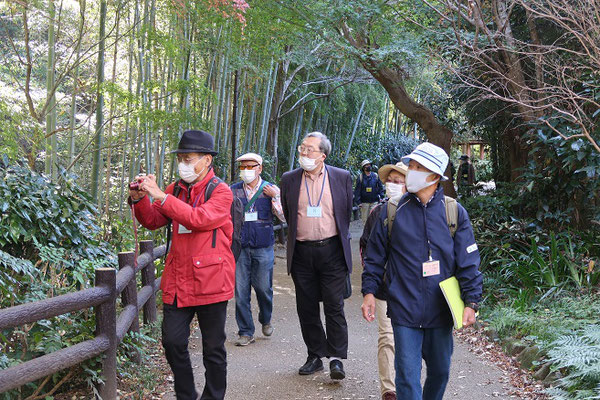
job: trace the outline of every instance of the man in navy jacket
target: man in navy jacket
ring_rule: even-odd
[[[407,193],[400,199],[390,238],[386,224],[387,213],[385,204],[371,234],[365,254],[362,292],[364,296],[362,308],[363,316],[368,322],[374,320],[375,306],[375,294],[381,285],[388,285],[388,315],[392,320],[395,342],[395,361],[397,397],[406,400],[441,400],[448,381],[453,344],[452,335],[452,317],[438,283],[455,275],[461,287],[461,294],[466,306],[463,317],[463,326],[473,325],[482,293],[482,275],[478,270],[480,259],[467,211],[458,204],[458,217],[456,234],[452,237],[448,227],[443,189],[439,185],[440,180],[448,180],[443,175],[448,163],[448,157],[444,150],[429,143],[423,143],[401,161],[410,166],[406,181]],[[422,389],[420,382],[422,358],[427,363],[427,378]]]
[[[381,181],[376,173],[372,172],[372,162],[366,159],[361,162],[361,168],[362,172],[356,182],[356,186],[353,195],[355,205],[359,205],[361,216],[361,220],[365,223],[371,211],[385,196],[385,191]]]

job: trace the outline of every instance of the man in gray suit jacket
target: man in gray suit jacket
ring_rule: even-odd
[[[341,359],[347,359],[348,331],[344,311],[344,301],[343,297],[346,279],[352,268],[349,228],[352,209],[352,185],[350,173],[345,170],[329,166],[324,163],[331,150],[331,144],[326,136],[318,132],[308,133],[298,148],[300,168],[284,174],[280,182],[283,211],[288,224],[287,269],[295,284],[297,308],[302,334],[308,353],[307,361],[299,370],[300,375],[309,375],[323,369],[322,357],[330,358],[330,375],[332,379],[343,379],[345,375]],[[320,303],[322,298],[326,323],[325,332],[320,316]]]

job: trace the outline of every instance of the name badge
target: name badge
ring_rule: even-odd
[[[322,217],[322,208],[319,206],[308,206],[307,209],[307,217],[311,217],[320,218]]]
[[[366,192],[372,192],[372,188],[371,187],[367,187],[366,190]]]
[[[191,233],[192,231],[186,228],[184,225],[180,224],[178,226],[178,233],[180,234],[184,234]]]
[[[246,212],[244,221],[247,222],[257,221],[258,219],[258,213],[256,212]]]
[[[440,274],[440,264],[439,260],[429,260],[431,261],[427,261],[422,264],[423,268],[423,277],[435,276]]]

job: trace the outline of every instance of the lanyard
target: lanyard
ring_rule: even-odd
[[[321,192],[317,203],[314,207],[319,207],[319,206],[321,202],[324,190],[325,180],[327,177],[327,170],[325,166],[324,165],[325,170],[323,179],[322,184]],[[313,207],[312,203],[311,204],[310,193],[308,188],[307,179],[305,175],[305,178],[304,176],[306,192],[307,190],[308,203],[310,207]]]
[[[242,187],[247,203],[244,211],[246,212],[251,211],[249,212],[254,212],[254,206],[256,201],[262,192],[265,186],[267,186],[268,182],[263,180],[259,186],[256,192],[253,197],[249,200],[248,201],[248,196],[245,187]]]

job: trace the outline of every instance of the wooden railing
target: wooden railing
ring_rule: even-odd
[[[128,331],[139,332],[139,310],[143,308],[143,317],[144,323],[156,322],[157,314],[155,295],[160,286],[160,278],[156,279],[154,261],[165,254],[165,245],[154,248],[152,240],[140,242],[140,255],[135,266],[134,252],[120,253],[118,258],[119,270],[117,274],[114,268],[100,268],[95,271],[95,287],[39,301],[0,310],[0,330],[8,329],[91,307],[95,307],[96,323],[95,338],[77,344],[0,371],[0,393],[7,391],[73,366],[99,355],[103,355],[102,377],[103,383],[97,388],[102,400],[115,400],[117,396],[116,363],[117,347]],[[136,277],[141,270],[142,289],[137,292]],[[117,297],[121,294],[122,308],[117,316]],[[133,361],[140,362],[140,354],[128,354]]]
[[[156,279],[154,261],[165,255],[165,245],[154,248],[153,241],[140,241],[140,254],[135,267],[134,252],[120,253],[118,258],[119,270],[117,274],[114,268],[100,268],[95,271],[95,287],[39,301],[0,310],[0,330],[8,329],[91,307],[95,307],[96,323],[95,338],[77,344],[0,371],[0,393],[13,389],[68,368],[99,355],[103,355],[102,377],[103,383],[97,388],[102,400],[115,400],[117,396],[116,363],[117,348],[128,331],[139,332],[139,310],[143,309],[143,323],[154,323],[157,318],[157,311],[155,295],[160,286],[160,278]],[[285,245],[287,223],[283,223],[273,226],[279,242]],[[137,292],[136,277],[141,270],[142,289]],[[121,294],[122,308],[117,316],[117,297]],[[140,362],[140,355],[136,353],[128,355],[134,362]],[[358,219],[358,207],[353,207],[353,218]]]

